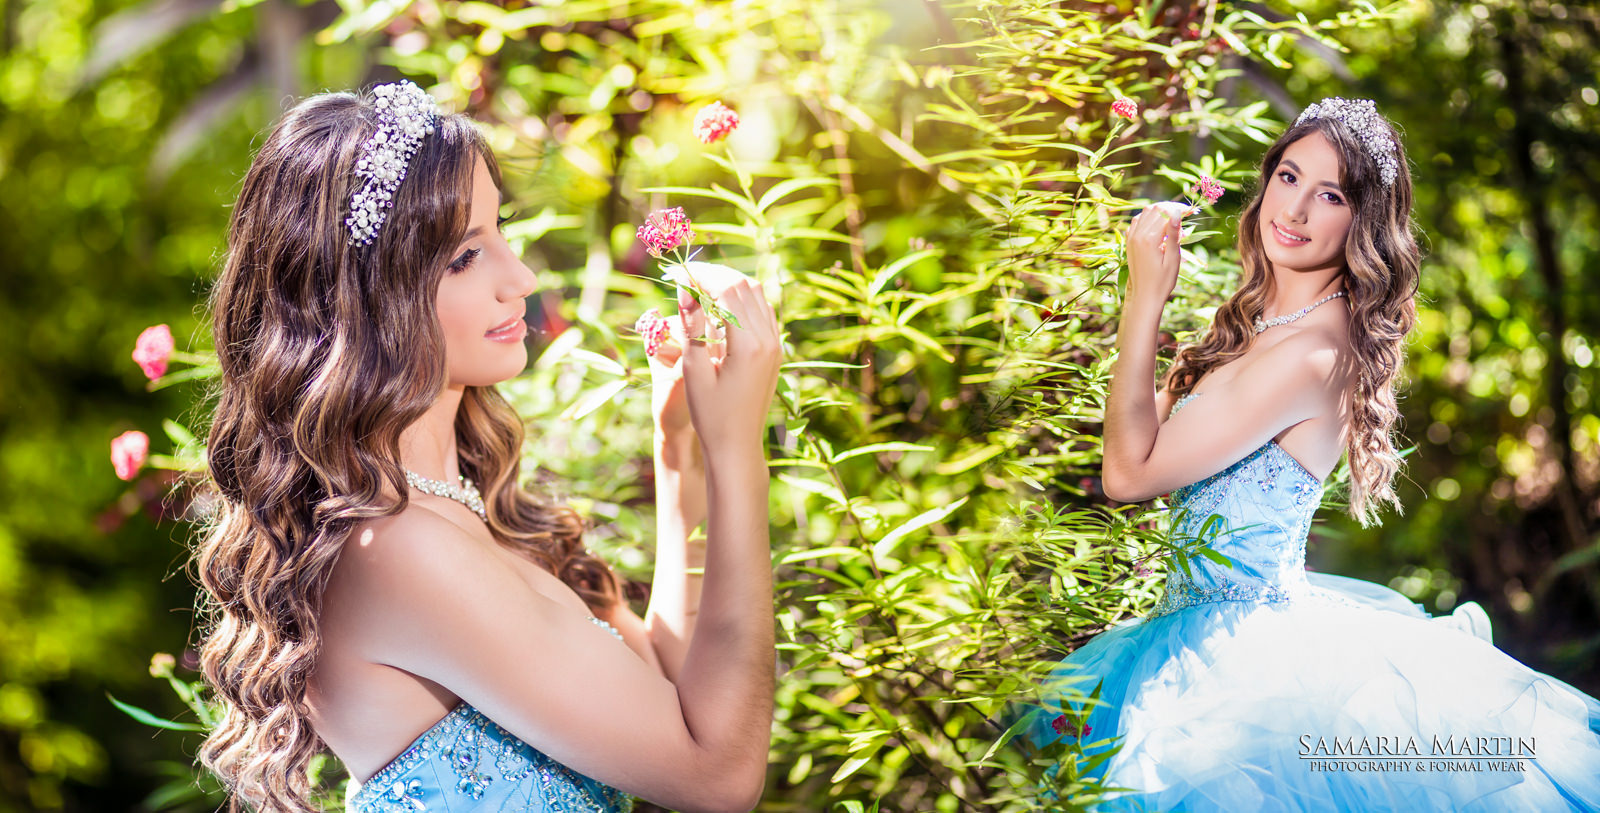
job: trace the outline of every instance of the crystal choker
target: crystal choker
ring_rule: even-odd
[[[459,485],[425,477],[409,470],[405,470],[407,482],[410,486],[428,494],[447,498],[463,504],[487,523],[486,509],[480,493],[472,481],[464,476],[458,477]]]
[[[1291,322],[1303,317],[1319,305],[1334,298],[1346,295],[1344,290],[1339,290],[1319,300],[1292,314],[1276,317],[1270,320],[1263,320],[1259,315],[1255,321],[1254,331],[1258,334],[1271,327]]]

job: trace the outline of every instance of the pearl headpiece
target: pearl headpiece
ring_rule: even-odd
[[[1295,122],[1297,126],[1307,120],[1318,118],[1330,118],[1345,124],[1361,142],[1378,167],[1384,186],[1392,186],[1399,172],[1398,148],[1373,101],[1365,99],[1348,100],[1340,97],[1329,97],[1307,107]]]
[[[411,81],[378,85],[372,89],[373,103],[377,113],[378,128],[361,149],[355,172],[361,184],[350,198],[350,214],[346,221],[352,245],[369,245],[377,235],[393,205],[393,196],[406,174],[409,162],[425,136],[434,133],[437,114],[434,98]]]

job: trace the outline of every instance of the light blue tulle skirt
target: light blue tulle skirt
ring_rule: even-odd
[[[1086,695],[1098,688],[1098,704],[1064,703],[1032,713],[1026,738],[1037,745],[1073,741],[1085,756],[1103,755],[1119,739],[1122,748],[1086,773],[1130,792],[1110,794],[1096,809],[1183,811],[1545,811],[1600,810],[1600,702],[1564,682],[1532,670],[1491,645],[1487,618],[1475,604],[1433,619],[1399,593],[1366,581],[1309,573],[1314,598],[1279,604],[1215,601],[1119,625],[1093,639],[1061,664],[1055,675]]]

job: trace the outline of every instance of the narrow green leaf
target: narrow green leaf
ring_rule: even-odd
[[[918,515],[897,527],[872,546],[875,557],[882,558],[892,554],[901,541],[911,534],[944,519],[964,505],[968,501],[969,497],[963,497],[953,503],[935,508]]]
[[[106,696],[115,707],[142,724],[164,729],[180,731],[206,731],[203,727],[195,724],[183,723],[159,717],[149,712],[118,700],[108,692]]]

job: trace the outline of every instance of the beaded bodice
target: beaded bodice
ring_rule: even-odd
[[[517,811],[521,813],[621,813],[632,809],[632,797],[570,769],[527,744],[463,701],[415,740],[404,752],[361,785],[352,780],[346,807],[352,813],[462,813],[466,811]],[[600,619],[590,619],[616,636],[617,632]]]
[[[1153,614],[1162,615],[1194,605],[1219,601],[1275,602],[1292,600],[1309,592],[1304,570],[1305,546],[1312,518],[1323,494],[1323,484],[1273,440],[1216,474],[1172,492],[1171,538],[1176,545],[1198,540],[1232,561],[1232,568],[1199,556],[1189,558],[1189,573],[1178,567],[1169,571],[1166,591]],[[1197,395],[1191,392],[1173,405],[1171,415]]]

